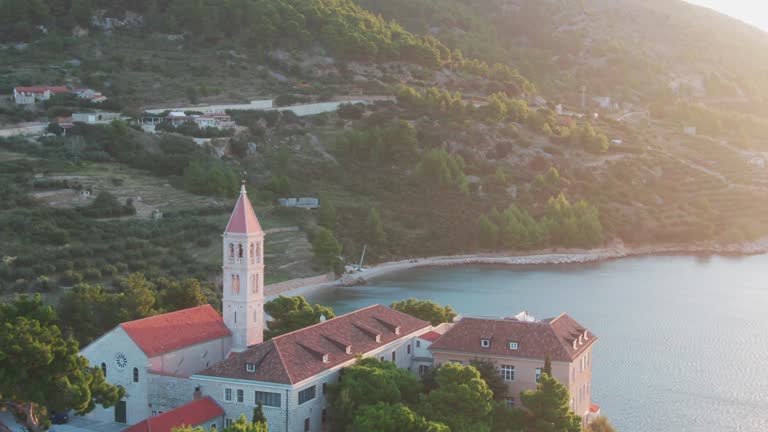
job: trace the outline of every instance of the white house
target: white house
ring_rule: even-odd
[[[60,86],[35,86],[31,87],[15,87],[13,90],[13,95],[15,103],[21,105],[33,104],[39,101],[44,101],[50,99],[51,96],[55,94],[67,93],[70,91],[66,87]]]
[[[88,113],[84,112],[79,113],[72,113],[72,121],[77,123],[77,122],[89,124],[102,124],[109,123],[116,119],[120,119],[120,114],[113,112],[90,112]]]
[[[303,197],[299,198],[278,198],[278,204],[284,207],[294,207],[308,209],[314,209],[319,208],[320,204],[318,198],[310,197]]]
[[[231,349],[231,332],[223,323],[219,314],[209,305],[205,305],[135,321],[123,323],[84,348],[81,353],[91,364],[100,366],[110,383],[126,388],[126,397],[115,407],[106,409],[99,406],[87,416],[99,421],[134,424],[150,416],[152,412],[149,391],[150,374],[173,376],[188,376],[224,359]],[[193,396],[190,391],[189,401]]]

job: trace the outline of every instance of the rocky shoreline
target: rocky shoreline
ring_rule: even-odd
[[[627,247],[620,243],[616,243],[608,247],[587,250],[583,249],[550,249],[517,254],[502,253],[443,256],[409,259],[379,264],[358,272],[345,275],[333,282],[298,287],[282,294],[289,295],[303,295],[319,289],[342,286],[352,286],[364,284],[371,280],[392,273],[418,267],[449,267],[480,264],[499,265],[560,265],[593,263],[637,256],[672,255],[731,255],[742,256],[768,253],[768,237],[754,242],[730,245],[721,245],[713,243],[702,243],[687,245],[663,245],[632,247]]]

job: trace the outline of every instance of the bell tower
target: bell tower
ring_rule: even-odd
[[[232,351],[242,351],[250,346],[263,342],[264,320],[263,305],[264,301],[263,276],[264,272],[263,255],[264,234],[247,195],[245,185],[243,181],[239,197],[223,235],[223,318],[225,324],[233,334]]]

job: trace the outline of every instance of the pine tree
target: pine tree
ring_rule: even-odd
[[[255,407],[253,412],[252,423],[257,424],[262,424],[267,425],[267,420],[265,415],[263,411],[263,403],[260,401],[257,402],[257,407]]]
[[[528,411],[528,417],[526,421],[529,430],[538,431],[581,432],[581,418],[570,410],[570,397],[568,389],[556,379],[547,373],[541,373],[537,390],[526,390],[521,393],[522,404]]]

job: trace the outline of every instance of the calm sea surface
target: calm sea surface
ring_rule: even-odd
[[[768,255],[748,257],[722,257],[700,258],[682,256],[633,258],[588,265],[505,267],[490,266],[414,269],[376,279],[365,286],[329,289],[309,296],[312,301],[332,306],[338,315],[376,302],[387,305],[396,300],[415,297],[451,305],[461,314],[509,317],[525,309],[540,319],[567,312],[600,337],[594,351],[593,376],[593,398],[621,432],[718,432],[727,431],[768,432]]]

